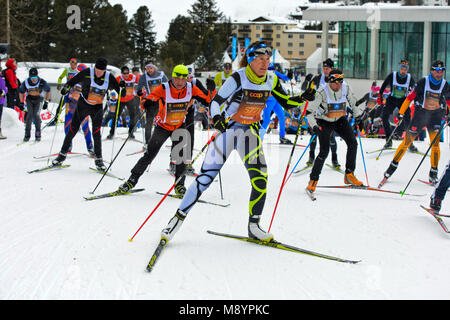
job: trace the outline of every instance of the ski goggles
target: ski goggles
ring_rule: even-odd
[[[77,64],[79,62],[75,59],[71,59],[70,62],[71,63]]]
[[[246,54],[248,63],[250,63],[259,55],[267,55],[272,56],[272,52],[273,54],[272,48],[268,46],[265,44],[261,44],[255,47],[252,47],[248,49]]]
[[[329,78],[329,82],[343,82],[344,78],[344,74],[331,74],[333,75],[329,75],[328,80]]]
[[[38,78],[38,76],[31,76],[30,79],[33,80],[37,80]]]
[[[444,67],[432,67],[431,69],[434,71],[446,71],[446,68]]]
[[[188,78],[188,74],[184,74],[175,72],[173,72],[173,76],[179,78],[186,79]]]

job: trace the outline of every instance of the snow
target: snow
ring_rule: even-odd
[[[23,125],[17,121],[14,111],[4,108],[3,133],[9,139],[0,141],[0,180],[3,187],[0,232],[0,300],[29,299],[182,299],[205,300],[273,299],[277,300],[318,299],[449,299],[450,273],[441,271],[450,263],[449,237],[431,216],[420,208],[420,204],[427,206],[432,188],[414,179],[407,192],[426,195],[421,197],[407,197],[367,191],[317,189],[317,201],[311,202],[304,191],[309,175],[292,176],[284,189],[271,230],[277,240],[299,247],[344,258],[362,260],[357,266],[208,235],[207,230],[246,235],[250,185],[245,169],[235,152],[222,170],[224,198],[232,204],[228,209],[197,203],[173,240],[164,251],[151,274],[143,271],[160,238],[160,232],[176,211],[179,200],[167,198],[132,241],[128,241],[162,198],[155,191],[166,192],[174,181],[167,173],[170,149],[165,146],[137,185],[147,190],[132,195],[88,202],[83,199],[97,184],[101,176],[88,169],[94,161],[86,157],[72,157],[65,160],[71,167],[55,171],[30,175],[26,171],[46,166],[47,160],[32,159],[50,152],[55,126],[44,129],[41,143],[17,145],[23,137]],[[278,142],[278,135],[266,134],[264,147],[269,167],[268,194],[261,226],[268,228],[291,148],[266,142]],[[403,190],[422,157],[407,152],[395,174],[384,187],[389,190]],[[142,148],[142,144],[132,141],[126,144],[112,167],[112,173],[126,179],[140,155],[124,156]],[[387,150],[377,162],[374,155],[365,155],[370,185],[377,185],[394,154]],[[325,166],[318,185],[343,185],[343,176]],[[123,144],[123,139],[102,142],[104,159],[110,160]],[[114,191],[121,182],[106,176],[95,194]],[[220,200],[219,183],[215,182],[203,195],[204,200]],[[384,144],[382,140],[362,139],[364,151],[376,150]],[[201,148],[212,132],[196,130],[195,148]],[[58,152],[63,140],[63,125],[58,125],[52,152]],[[73,151],[86,152],[83,136],[79,134],[74,138]],[[449,156],[449,149],[446,142],[441,144],[441,174]],[[415,178],[427,178],[430,163],[426,159]],[[356,176],[366,182],[359,148]],[[346,146],[338,137],[339,161],[344,164]],[[419,150],[426,151],[429,140],[415,143]],[[291,170],[304,149],[296,148]],[[297,143],[307,144],[309,137],[303,136]],[[448,198],[443,203],[443,212],[449,209]],[[123,138],[126,131],[119,127],[118,134]],[[194,166],[198,171],[203,157]],[[141,137],[140,128],[135,137]]]

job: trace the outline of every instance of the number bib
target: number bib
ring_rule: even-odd
[[[243,89],[244,96],[242,100],[236,113],[233,115],[232,120],[242,124],[251,124],[259,121],[261,117],[261,112],[266,106],[266,101],[270,95],[270,91],[260,91]]]

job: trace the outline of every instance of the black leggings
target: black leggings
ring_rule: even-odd
[[[318,180],[325,161],[329,153],[330,145],[330,136],[334,131],[344,140],[347,145],[346,164],[346,173],[354,172],[356,166],[357,146],[357,142],[353,131],[346,117],[341,117],[335,122],[330,122],[318,119],[317,124],[322,128],[318,136],[320,144],[320,150],[319,154],[315,160],[310,177],[311,180]]]
[[[102,104],[94,105],[90,105],[85,102],[83,98],[78,99],[78,103],[73,115],[72,121],[70,125],[69,129],[66,135],[60,152],[65,154],[69,151],[72,144],[72,140],[78,132],[81,124],[87,116],[90,116],[92,121],[92,129],[94,144],[94,150],[96,158],[102,158],[101,132],[101,128],[103,116],[103,108]]]

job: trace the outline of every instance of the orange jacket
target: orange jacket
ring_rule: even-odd
[[[153,92],[148,95],[145,99],[155,102],[159,102],[159,110],[157,115],[155,118],[155,122],[161,127],[169,131],[173,131],[181,127],[182,123],[178,125],[172,125],[166,122],[165,123],[166,115],[166,91],[164,85],[159,85]],[[204,104],[209,104],[211,101],[210,97],[204,94],[199,88],[192,84],[192,96],[191,101],[189,101],[186,111],[193,105],[191,103],[192,99],[200,100]],[[170,91],[170,95],[175,99],[183,99],[187,94],[187,86],[179,90],[178,90],[173,86],[172,81],[169,81]]]

